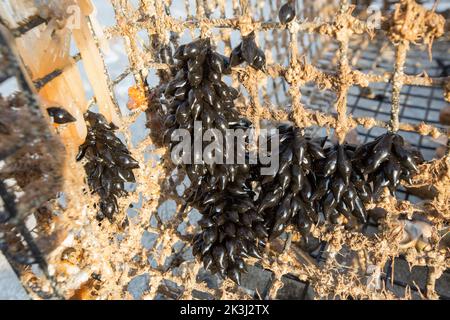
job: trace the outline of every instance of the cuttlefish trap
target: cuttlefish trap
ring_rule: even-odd
[[[448,2],[373,1],[208,1],[98,0],[32,1],[3,1],[0,5],[1,36],[0,103],[0,248],[32,299],[309,299],[351,298],[362,299],[445,299],[450,297],[449,280],[450,159],[449,152],[450,97],[448,19]],[[171,137],[178,128],[192,133],[195,121],[201,121],[202,129],[216,129],[220,134],[232,129],[262,131],[271,127],[269,142],[279,137],[279,148],[265,150],[279,158],[277,171],[261,176],[262,160],[240,164],[174,163],[170,153],[179,145]],[[246,140],[241,156],[245,159],[261,147]]]

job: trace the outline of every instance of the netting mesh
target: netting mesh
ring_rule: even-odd
[[[439,123],[439,113],[447,104],[444,99],[448,94],[448,75],[443,67],[448,63],[448,41],[442,16],[412,1],[401,1],[395,6],[384,2],[379,28],[368,22],[366,2],[353,5],[346,1],[296,1],[297,19],[286,26],[276,22],[281,1],[195,1],[113,0],[104,4],[115,14],[114,24],[101,31],[93,15],[90,1],[73,0],[60,5],[45,1],[47,14],[42,16],[42,7],[33,4],[23,11],[18,10],[29,1],[3,8],[2,22],[16,38],[5,42],[5,47],[15,45],[45,105],[51,100],[62,105],[76,115],[88,109],[98,110],[119,126],[120,136],[141,166],[136,172],[136,183],[128,185],[129,196],[119,199],[120,213],[113,223],[95,221],[97,197],[88,193],[81,164],[75,162],[75,154],[83,139],[83,126],[56,129],[65,145],[64,181],[57,198],[22,216],[19,225],[9,223],[2,226],[4,243],[19,243],[18,248],[10,244],[2,247],[8,258],[17,255],[29,241],[36,244],[31,254],[40,256],[29,266],[10,259],[32,297],[97,298],[187,299],[284,298],[445,298],[450,296],[448,266],[449,181],[448,128]],[[159,86],[169,80],[169,66],[161,62],[158,55],[162,46],[170,45],[173,49],[197,37],[210,37],[217,50],[227,56],[242,37],[253,31],[257,31],[257,41],[267,56],[267,73],[248,67],[236,67],[226,81],[243,92],[236,105],[257,127],[261,120],[289,120],[317,135],[334,135],[336,140],[363,143],[390,129],[397,131],[423,152],[426,159],[412,185],[398,191],[397,199],[387,194],[379,202],[368,205],[375,218],[380,211],[383,218],[370,220],[362,234],[347,231],[342,227],[319,226],[313,231],[323,242],[319,250],[310,255],[298,247],[299,233],[290,229],[268,246],[261,261],[254,260],[251,272],[243,276],[242,287],[210,274],[192,257],[191,240],[198,231],[199,211],[185,205],[180,196],[189,185],[188,179],[172,165],[167,149],[161,145],[161,128],[157,120]],[[27,40],[35,43],[51,44],[64,53],[45,67],[32,64]],[[80,6],[82,14],[81,27],[71,32],[52,24],[56,17],[68,19],[61,8],[68,5]],[[126,53],[128,64],[118,71],[105,54],[105,44],[113,41]],[[49,29],[58,31],[61,39],[74,37],[78,51],[71,57],[65,41],[42,37]],[[5,193],[27,192],[20,183],[6,184]],[[70,88],[78,79],[87,78],[79,90]],[[23,239],[25,229],[33,231],[33,239]],[[64,98],[56,93],[65,89],[70,93]],[[18,85],[22,90],[34,94],[33,89]],[[124,88],[128,88],[129,101],[124,100]],[[432,61],[428,56],[433,42]],[[410,272],[408,264],[415,266]],[[27,221],[28,228],[21,227]]]

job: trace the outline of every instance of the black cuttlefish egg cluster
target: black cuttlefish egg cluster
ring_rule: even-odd
[[[265,54],[263,50],[257,46],[255,39],[255,34],[256,33],[252,32],[246,36],[244,36],[242,42],[240,43],[232,50],[229,61],[230,67],[233,67],[239,65],[245,61],[246,62],[255,69],[265,71],[266,65],[266,59]]]
[[[192,184],[185,196],[187,203],[199,209],[203,216],[199,223],[203,231],[194,238],[193,253],[201,259],[206,269],[230,278],[239,284],[241,272],[247,270],[243,259],[249,256],[260,257],[260,246],[264,244],[261,240],[268,236],[263,223],[263,218],[257,211],[253,201],[254,193],[251,187],[252,178],[250,165],[244,164],[208,164],[202,161],[195,163],[194,146],[192,145],[192,163],[181,164],[190,179]],[[217,129],[224,134],[227,129],[247,129],[251,125],[247,120],[240,118],[234,106],[234,102],[239,92],[222,81],[222,76],[229,68],[229,59],[213,51],[209,39],[199,39],[188,44],[180,46],[173,55],[178,60],[175,77],[166,85],[163,96],[160,101],[165,115],[165,142],[173,149],[177,144],[170,141],[172,133],[177,129],[186,129],[193,135],[195,121],[201,121],[203,129]]]
[[[305,138],[300,130],[289,125],[282,124],[277,127],[279,136],[279,164],[278,169],[273,174],[261,176],[262,194],[260,204],[258,208],[258,212],[264,213],[265,222],[270,231],[270,239],[275,238],[282,234],[286,227],[295,220],[299,225],[307,223],[307,221],[317,221],[317,216],[313,203],[313,193],[316,182],[313,170],[313,163],[325,157],[322,147],[324,141],[317,139],[314,140]],[[312,243],[315,240],[307,238],[307,241]],[[299,229],[303,232],[304,226]],[[305,233],[305,237],[310,235]]]
[[[398,134],[388,132],[374,141],[358,147],[350,144],[333,144],[326,138],[312,138],[305,135],[302,129],[289,124],[277,124],[279,143],[278,153],[279,163],[278,169],[268,175],[259,174],[264,165],[261,160],[255,164],[208,164],[204,162],[189,164],[180,164],[190,179],[192,184],[185,194],[186,203],[199,209],[203,216],[199,223],[203,230],[193,238],[193,254],[200,258],[207,270],[230,278],[239,284],[241,273],[247,271],[244,259],[250,256],[260,258],[266,239],[278,238],[289,225],[295,226],[302,236],[302,246],[311,253],[321,242],[311,234],[313,225],[329,222],[333,224],[345,223],[345,228],[354,229],[368,221],[364,204],[376,200],[382,186],[394,191],[402,179],[408,180],[422,160],[419,154],[406,145]],[[174,55],[177,62],[172,69],[173,77],[164,87],[160,102],[165,122],[164,142],[173,150],[179,144],[170,140],[175,129],[186,129],[192,134],[194,130],[194,121],[201,121],[203,129],[216,128],[223,133],[226,129],[251,128],[252,124],[238,114],[233,103],[239,92],[222,82],[222,75],[230,73],[230,68],[245,61],[257,69],[260,65],[262,51],[253,49],[252,57],[243,54],[250,44],[245,41],[255,42],[247,37],[233,52],[229,59],[213,51],[209,39],[199,39],[178,48]],[[191,162],[195,157],[195,148],[191,142]],[[267,152],[273,154],[277,150],[272,150],[268,143]],[[248,139],[244,156],[248,157]],[[225,149],[224,155],[230,151]]]
[[[355,147],[339,144],[325,147],[328,138],[320,138],[312,139],[304,135],[301,130],[290,125],[282,124],[277,127],[280,141],[279,154],[279,168],[275,175],[262,177],[262,200],[259,207],[259,212],[265,212],[264,218],[270,229],[270,238],[278,237],[288,225],[294,225],[302,235],[302,246],[309,251],[314,251],[319,244],[318,240],[311,235],[311,225],[329,221],[333,223],[338,223],[340,215],[346,216],[348,222],[354,222],[356,217],[360,223],[366,223],[367,217],[363,203],[370,200],[370,188],[359,172],[353,168],[351,158]]]
[[[91,191],[98,194],[100,198],[99,205],[100,209],[97,215],[97,220],[102,220],[106,217],[111,220],[118,209],[117,197],[121,197],[127,195],[125,188],[125,182],[135,183],[135,177],[132,170],[139,168],[138,162],[133,158],[125,145],[113,132],[118,129],[113,123],[108,123],[106,119],[103,115],[88,111],[85,115],[85,119],[88,125],[88,133],[85,142],[80,146],[77,161],[87,159],[84,166],[87,176],[87,180]]]
[[[327,138],[312,139],[304,136],[301,129],[285,124],[277,126],[280,141],[279,154],[279,168],[275,174],[260,177],[262,189],[257,212],[262,213],[271,238],[277,238],[288,225],[294,225],[302,235],[302,247],[311,253],[319,246],[319,240],[313,237],[311,233],[312,225],[328,221],[332,224],[345,223],[346,228],[353,229],[366,223],[368,219],[365,204],[378,199],[383,188],[387,186],[393,195],[401,180],[411,183],[411,178],[417,170],[417,165],[424,161],[419,152],[406,145],[401,135],[389,132],[379,137],[372,142],[357,147],[349,144],[336,144],[326,145]]]
[[[363,145],[356,149],[353,160],[363,174],[368,176],[368,181],[373,184],[373,193],[376,198],[384,187],[388,187],[392,195],[393,195],[401,180],[403,180],[410,184],[412,183],[411,177],[418,171],[417,165],[425,161],[422,156],[418,151],[407,145],[402,137],[395,133],[389,132],[378,137],[372,142]]]
[[[323,214],[325,219],[329,219],[333,223],[337,223],[339,216],[342,215],[346,217],[348,222],[352,222],[353,218],[357,218],[360,223],[367,223],[367,215],[363,202],[371,202],[371,191],[369,186],[360,172],[352,164],[352,158],[354,147],[346,144],[337,144],[324,149],[326,155],[324,159],[316,163],[316,174],[319,187],[317,189],[318,196],[314,199],[317,203]]]

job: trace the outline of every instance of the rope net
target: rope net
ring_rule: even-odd
[[[343,298],[374,299],[449,298],[449,271],[450,167],[448,149],[448,128],[438,115],[449,102],[448,36],[445,19],[434,6],[406,0],[397,3],[383,2],[373,15],[368,10],[370,1],[295,1],[296,18],[287,24],[277,22],[282,1],[200,1],[115,0],[105,1],[74,0],[33,2],[25,0],[1,3],[2,47],[0,82],[16,77],[18,92],[2,98],[0,126],[12,123],[17,132],[7,133],[13,137],[30,137],[14,149],[10,139],[0,141],[1,212],[14,212],[14,218],[0,224],[0,246],[32,298],[101,299],[210,299]],[[199,231],[200,212],[186,204],[181,196],[190,185],[186,175],[174,166],[162,138],[162,125],[158,114],[161,88],[171,80],[170,65],[160,57],[161,49],[169,47],[173,53],[179,46],[199,37],[209,38],[215,50],[228,57],[241,39],[253,32],[266,57],[266,70],[257,70],[249,66],[235,66],[224,80],[242,93],[234,103],[241,114],[259,128],[263,120],[275,123],[288,121],[316,136],[328,135],[337,142],[364,143],[389,130],[397,132],[422,151],[427,161],[420,165],[419,172],[407,186],[398,188],[395,198],[386,191],[380,200],[366,205],[370,219],[360,232],[349,231],[343,226],[326,224],[314,226],[312,233],[322,242],[318,249],[309,254],[300,247],[302,235],[290,227],[279,237],[266,245],[262,259],[249,258],[250,272],[242,275],[241,285],[212,274],[192,254],[192,240]],[[101,113],[127,147],[131,155],[140,165],[125,185],[127,195],[117,198],[117,213],[113,221],[96,219],[99,209],[99,195],[90,191],[83,161],[76,162],[77,152],[94,126],[87,126],[82,114],[88,110]],[[76,122],[65,125],[49,124],[46,108],[59,105],[75,117]],[[103,26],[97,21],[95,8],[98,4],[112,11],[115,18],[112,25]],[[119,67],[109,53],[108,46],[118,47],[129,63]],[[24,167],[37,178],[24,177]]]

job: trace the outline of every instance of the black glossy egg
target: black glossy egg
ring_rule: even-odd
[[[296,14],[295,9],[295,3],[291,2],[293,1],[288,1],[286,4],[282,5],[279,11],[279,19],[282,24],[286,24],[290,22],[294,19]]]
[[[54,122],[58,124],[64,124],[71,123],[76,121],[76,118],[71,115],[68,111],[60,107],[50,107],[48,108],[47,109],[47,113],[48,113],[50,117],[52,117]]]
[[[254,31],[248,35],[244,37],[241,46],[241,55],[244,60],[250,65],[256,69],[265,71],[266,58],[263,50],[258,47],[255,40],[255,36]]]

